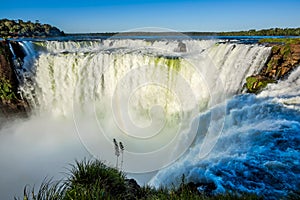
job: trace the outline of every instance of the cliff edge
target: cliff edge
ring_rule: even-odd
[[[8,118],[14,116],[26,116],[26,111],[28,107],[28,106],[27,102],[21,99],[21,97],[18,92],[18,84],[19,84],[15,73],[12,59],[12,55],[10,51],[8,41],[0,41],[0,118]],[[0,124],[1,126],[1,121]]]
[[[300,38],[294,39],[264,39],[259,42],[268,46],[272,46],[271,53],[265,65],[259,73],[246,78],[246,87],[248,92],[253,93],[257,93],[261,91],[269,83],[273,83],[285,78],[297,67],[300,65]]]

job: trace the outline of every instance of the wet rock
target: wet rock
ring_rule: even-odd
[[[13,64],[12,59],[12,54],[10,51],[8,41],[1,41],[0,44],[0,118],[8,119],[14,116],[26,116],[27,111],[28,109],[28,105],[26,101],[22,100],[18,92],[18,81],[15,73]],[[0,125],[6,120],[0,120],[3,122]]]
[[[187,49],[186,44],[181,41],[178,43],[178,47],[173,51],[178,52],[187,52]]]
[[[141,192],[141,188],[138,184],[135,179],[125,179],[125,183],[128,196],[128,197],[125,198],[128,199],[136,199],[137,197],[141,197],[140,190]]]
[[[177,191],[179,194],[182,191],[188,191],[193,194],[198,194],[199,196],[202,195],[209,196],[213,195],[213,191],[217,188],[215,184],[213,182],[207,183],[199,183],[189,182],[189,183],[181,185],[179,189]]]

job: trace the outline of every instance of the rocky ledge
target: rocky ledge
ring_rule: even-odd
[[[290,72],[300,65],[300,39],[265,39],[260,41],[260,43],[263,43],[268,46],[272,46],[271,53],[265,65],[262,69],[260,73],[247,77],[246,82],[246,87],[248,92],[252,93],[256,93],[260,92],[263,88],[267,86],[268,83],[273,83],[278,81],[287,77]]]

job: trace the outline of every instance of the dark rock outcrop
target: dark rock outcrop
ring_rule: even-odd
[[[177,191],[178,195],[179,194],[184,191],[187,192],[187,191],[192,194],[196,194],[200,196],[203,195],[207,196],[211,196],[213,195],[213,191],[217,188],[215,184],[213,182],[209,183],[198,183],[190,182],[186,184],[181,184]]]
[[[126,194],[127,192],[128,196],[126,196],[126,199],[134,199],[141,198],[142,196],[141,192],[141,188],[138,184],[135,179],[125,179],[126,190]]]
[[[3,118],[9,118],[17,115],[18,116],[26,116],[26,111],[29,105],[25,102],[27,101],[22,100],[18,92],[18,81],[16,75],[14,71],[12,56],[12,53],[11,53],[9,48],[8,41],[1,41],[0,44],[0,117]]]
[[[178,43],[178,46],[175,50],[175,52],[187,52],[187,49],[186,44],[181,41]]]

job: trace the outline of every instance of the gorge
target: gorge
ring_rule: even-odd
[[[185,174],[188,182],[203,183],[198,187],[199,191],[205,190],[205,184],[213,184],[215,194],[227,191],[248,192],[258,194],[270,199],[288,195],[299,190],[299,181],[300,111],[299,44],[291,44],[286,52],[284,47],[272,46],[255,43],[246,43],[238,39],[230,40],[219,39],[171,38],[120,38],[116,36],[109,38],[60,38],[59,40],[43,39],[1,41],[1,80],[8,80],[10,85],[8,89],[4,89],[5,81],[2,81],[2,113],[26,113],[26,117],[22,114],[13,119],[2,116],[8,122],[2,125],[0,137],[1,179],[1,193],[6,197],[21,191],[28,182],[39,183],[45,175],[61,177],[57,174],[67,162],[84,157],[94,157],[115,164],[114,150],[112,142],[114,138],[125,143],[125,160],[123,169],[134,177],[136,173],[155,173],[148,183],[152,186],[179,184],[181,175]]]

